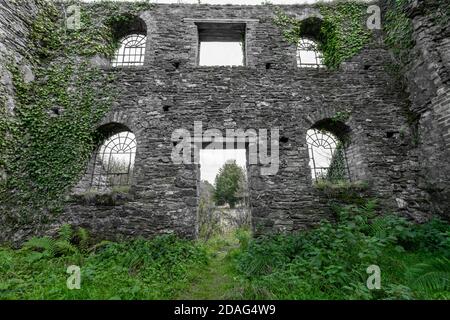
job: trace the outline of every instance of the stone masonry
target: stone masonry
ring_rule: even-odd
[[[343,63],[338,70],[297,68],[296,47],[285,41],[279,28],[273,24],[274,6],[195,5],[161,5],[139,14],[147,27],[147,47],[144,66],[140,67],[114,69],[103,65],[103,72],[116,74],[115,85],[120,96],[98,127],[116,122],[136,134],[137,148],[134,175],[129,196],[113,204],[69,203],[58,224],[65,222],[88,228],[93,234],[107,238],[122,236],[147,236],[173,232],[192,239],[197,234],[198,166],[194,164],[175,165],[170,157],[174,145],[170,138],[175,129],[184,128],[194,133],[194,121],[202,121],[204,130],[215,128],[225,133],[225,129],[280,129],[280,167],[277,175],[261,175],[260,165],[249,165],[248,173],[252,223],[256,234],[294,231],[310,227],[322,219],[330,218],[329,197],[313,186],[305,132],[319,121],[332,118],[339,112],[350,112],[350,117],[345,123],[350,129],[350,143],[346,151],[351,181],[366,181],[369,186],[368,194],[379,198],[385,211],[396,211],[420,222],[435,214],[449,218],[450,136],[449,56],[450,48],[448,25],[444,36],[436,30],[418,8],[410,12],[414,23],[415,57],[406,75],[409,86],[407,93],[385,68],[392,62],[391,54],[383,42],[382,31],[375,31],[371,43],[350,60]],[[197,65],[198,47],[197,22],[240,23],[246,25],[246,67],[201,67]],[[13,39],[24,39],[33,15],[10,12],[11,8],[27,11],[27,7],[9,6],[0,0],[0,51],[8,50],[20,56],[24,45]],[[285,11],[301,19],[320,15],[318,11],[307,5],[282,6]],[[406,113],[408,109],[421,115],[417,129],[408,124]],[[420,141],[416,144],[413,140],[415,128],[420,131]],[[1,85],[8,88],[7,73],[3,72]]]

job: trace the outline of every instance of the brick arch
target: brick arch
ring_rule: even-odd
[[[119,133],[126,131],[133,133],[136,144],[135,154],[137,154],[137,150],[139,145],[138,136],[131,126],[120,120],[121,118],[119,113],[115,113],[103,119],[103,121],[96,126],[94,133],[94,140],[95,144],[92,150],[88,161],[86,164],[85,171],[71,191],[72,194],[81,194],[93,188],[95,189],[94,184],[101,180],[105,181],[107,179],[101,168],[102,168],[98,161],[98,153],[102,145],[111,137]],[[133,163],[136,164],[136,156]],[[133,183],[133,176],[130,181]]]
[[[117,111],[110,113],[99,122],[95,128],[94,132],[101,133],[101,131],[111,125],[111,128],[114,132],[114,127],[121,128],[125,128],[130,131],[135,135],[136,139],[137,149],[141,144],[141,140],[143,136],[143,129],[137,127],[136,120],[132,115],[123,111]]]
[[[154,61],[156,44],[156,36],[158,33],[158,27],[156,21],[153,17],[152,13],[149,11],[144,11],[139,14],[139,18],[145,22],[147,29],[147,33],[146,31],[147,38],[145,54],[144,66],[148,64],[153,61]]]
[[[113,33],[113,35],[117,40],[122,38],[130,34],[138,34],[147,35],[148,31],[147,25],[146,21],[139,16],[129,13],[124,13],[120,15],[127,18],[126,19],[109,21],[107,23],[111,29]]]
[[[301,21],[310,18],[318,18],[322,20],[324,19],[323,15],[321,14],[319,9],[313,8],[305,8],[303,12],[295,15],[295,17],[296,19]]]
[[[125,126],[131,131],[135,133],[136,129],[134,123],[134,122],[130,115],[123,111],[116,111],[106,115],[97,125],[95,129],[99,129],[99,128],[109,124],[112,123],[116,123]]]
[[[333,106],[325,106],[327,107],[322,107],[312,110],[310,110],[310,112],[303,115],[303,119],[305,122],[305,128],[309,129],[310,128],[320,121],[331,118],[339,111],[339,109]]]

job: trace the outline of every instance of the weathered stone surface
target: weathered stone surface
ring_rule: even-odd
[[[99,56],[92,59],[93,65],[104,65],[103,72],[115,74],[118,99],[100,124],[121,123],[133,131],[137,139],[137,151],[132,187],[133,199],[112,205],[68,204],[65,212],[49,230],[55,230],[58,224],[65,222],[88,228],[97,237],[112,238],[119,236],[148,236],[172,232],[191,238],[196,236],[197,189],[198,165],[176,165],[171,161],[172,143],[170,138],[175,129],[184,128],[194,133],[194,121],[202,121],[204,130],[215,128],[225,133],[225,129],[280,129],[280,169],[275,176],[262,176],[259,164],[249,166],[249,190],[253,225],[257,234],[282,231],[287,232],[308,228],[324,218],[333,218],[329,209],[329,196],[316,190],[312,184],[305,132],[318,121],[333,117],[338,112],[351,112],[346,124],[350,127],[350,144],[346,151],[351,179],[369,181],[369,194],[381,199],[384,210],[395,210],[421,221],[434,212],[448,217],[450,164],[450,129],[448,77],[450,42],[439,34],[427,17],[418,13],[414,16],[416,56],[407,73],[412,110],[421,115],[418,128],[421,137],[418,146],[414,142],[414,132],[407,123],[406,109],[411,106],[399,83],[384,70],[391,62],[390,53],[383,44],[381,35],[376,33],[372,43],[337,70],[296,68],[296,47],[284,41],[281,32],[272,22],[274,15],[272,6],[157,5],[154,9],[140,14],[147,24],[148,41],[144,67],[110,69]],[[247,20],[247,67],[197,67],[198,40],[195,21],[206,18]],[[25,46],[26,26],[16,29],[1,23],[1,35],[7,35],[0,48],[21,54]],[[0,11],[0,21],[22,20],[31,21],[32,15],[13,15],[27,9],[0,4],[5,11]],[[318,14],[307,6],[288,6],[284,9],[301,18]],[[7,82],[7,74],[0,79]]]

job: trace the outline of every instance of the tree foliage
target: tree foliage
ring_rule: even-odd
[[[231,208],[234,208],[235,206],[244,195],[246,178],[244,171],[241,167],[236,164],[235,160],[226,162],[223,167],[219,169],[219,171],[215,179],[215,186],[214,199],[217,205],[224,205],[225,203],[229,204]]]

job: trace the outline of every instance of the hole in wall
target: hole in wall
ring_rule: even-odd
[[[198,28],[198,37],[199,51],[198,66],[245,66],[245,51],[246,23],[209,23],[200,22],[196,24]]]
[[[163,110],[164,112],[168,112],[170,110],[171,106],[165,105],[167,106],[163,106]]]
[[[265,65],[265,69],[268,70],[272,68],[272,63],[266,63]]]
[[[282,143],[286,143],[290,140],[288,139],[290,138],[284,136],[280,137],[280,142]]]
[[[58,117],[61,113],[60,109],[57,107],[52,107],[51,110],[54,115],[58,115]]]
[[[176,61],[178,62],[174,62],[172,63],[175,69],[179,69],[180,65],[180,62]]]
[[[397,131],[390,131],[386,132],[386,137],[389,138],[394,138],[398,136],[399,132]]]
[[[199,237],[208,239],[216,234],[224,234],[236,229],[250,226],[250,209],[249,198],[247,149],[240,149],[236,148],[230,149],[204,149],[200,150],[200,163],[199,168],[200,173],[198,181],[199,206],[198,211]]]
[[[136,136],[130,131],[123,131],[111,135],[103,141],[101,145],[97,149],[94,156],[94,164],[91,176],[91,189],[102,191],[110,191],[118,187],[130,187],[132,176],[133,176],[136,151]]]

